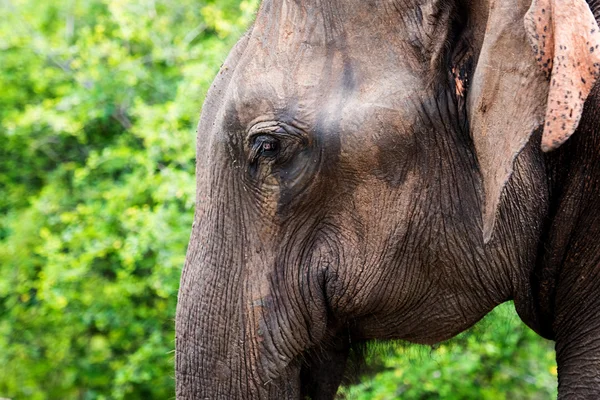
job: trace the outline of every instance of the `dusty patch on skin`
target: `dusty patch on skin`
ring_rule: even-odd
[[[453,66],[452,72],[454,77],[455,85],[455,91],[456,96],[461,97],[465,96],[464,95],[464,88],[463,81],[460,77],[457,72],[457,68]]]
[[[457,97],[464,97],[465,93],[465,89],[467,85],[467,81],[466,72],[462,75],[461,76],[460,72],[457,67],[453,67],[452,69],[452,73],[454,77],[455,85],[455,93]]]
[[[600,74],[600,29],[587,3],[583,0],[534,0],[525,17],[525,27],[538,64],[550,81],[542,144],[542,151],[549,151],[557,148],[573,134],[579,123],[584,103]]]

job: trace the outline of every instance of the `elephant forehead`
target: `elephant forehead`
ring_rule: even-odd
[[[430,66],[419,64],[414,55],[420,29],[399,29],[407,23],[397,12],[385,12],[391,2],[385,2],[384,11],[373,8],[371,2],[314,2],[282,1],[263,3],[243,58],[234,72],[234,83],[231,87],[230,100],[235,104],[236,114],[241,124],[246,127],[257,119],[274,119],[283,113],[289,119],[295,118],[304,122],[308,126],[315,126],[323,116],[323,110],[334,110],[338,114],[349,105],[356,96],[370,103],[386,108],[393,107],[409,94],[425,87]],[[347,103],[343,108],[340,103]]]
[[[339,51],[329,55],[306,52],[315,55],[304,62],[287,67],[274,64],[265,64],[263,59],[253,59],[236,71],[235,82],[229,94],[229,101],[235,109],[235,114],[241,126],[247,129],[259,120],[295,120],[308,130],[333,128],[338,132],[342,124],[349,130],[363,128],[369,123],[379,125],[387,123],[399,123],[403,126],[411,123],[411,108],[426,94],[424,79],[412,71],[400,68],[373,68],[372,63],[347,57]]]
[[[424,32],[417,25],[425,23],[424,16],[430,12],[431,0],[275,0],[263,0],[255,22],[255,29],[267,40],[269,45],[280,45],[300,41],[314,45],[339,45],[354,37],[374,39],[387,37],[387,42],[394,41],[397,33],[406,30],[410,30],[417,34]]]
[[[401,7],[391,0],[359,1],[264,1],[252,31],[249,45],[248,58],[260,68],[277,69],[308,72],[307,78],[312,73],[323,75],[324,69],[335,67],[336,62],[342,60],[344,64],[358,64],[357,68],[380,72],[387,69],[420,68],[426,44],[430,40],[423,26],[426,22],[421,7],[417,1],[403,1]]]

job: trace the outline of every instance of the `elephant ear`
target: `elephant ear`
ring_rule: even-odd
[[[467,101],[471,132],[482,175],[484,191],[483,220],[484,241],[488,242],[492,235],[502,192],[512,173],[515,159],[527,143],[533,132],[543,124],[542,150],[549,151],[559,146],[576,130],[583,109],[583,105],[598,76],[600,69],[600,30],[585,0],[533,0],[530,5],[527,0],[490,0],[485,32]]]
[[[600,73],[600,29],[587,3],[583,0],[534,0],[525,17],[525,27],[538,64],[550,81],[542,143],[542,150],[549,151],[558,147],[570,137],[578,126],[584,103]]]

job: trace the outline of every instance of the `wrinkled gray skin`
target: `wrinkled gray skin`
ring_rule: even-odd
[[[485,29],[486,3],[456,5],[453,1],[265,0],[250,31],[241,39],[223,65],[206,99],[198,132],[197,162],[197,210],[180,289],[176,321],[176,374],[178,399],[332,399],[343,375],[350,347],[372,339],[401,339],[429,345],[450,338],[474,324],[497,305],[512,298],[523,321],[543,336],[556,340],[560,398],[600,398],[600,178],[599,85],[588,99],[579,129],[567,143],[552,153],[541,153],[539,131],[533,135],[514,163],[514,172],[504,188],[491,240],[485,244],[482,232],[483,185],[479,158],[469,131],[469,80],[477,63]]]

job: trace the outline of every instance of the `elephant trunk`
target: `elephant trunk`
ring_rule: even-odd
[[[214,197],[219,201],[201,200],[204,204],[196,218],[181,281],[176,317],[176,383],[177,399],[284,399],[301,397],[302,353],[319,342],[323,336],[326,320],[321,279],[311,277],[301,286],[289,278],[299,275],[293,271],[302,268],[300,261],[287,263],[277,259],[274,251],[247,239],[254,236],[250,228],[244,228],[243,213],[234,213],[227,209],[237,203],[223,193]]]
[[[257,292],[250,282],[254,280],[247,272],[256,268],[247,267],[247,257],[244,250],[244,238],[239,234],[242,230],[234,229],[241,221],[228,219],[231,214],[221,206],[206,207],[203,215],[197,215],[181,280],[176,317],[176,383],[177,399],[200,399],[297,398],[299,387],[299,367],[286,364],[278,376],[269,377],[263,361],[265,343],[260,324],[263,324],[260,299],[252,299],[252,294]],[[279,378],[281,384],[269,384],[272,378]]]

